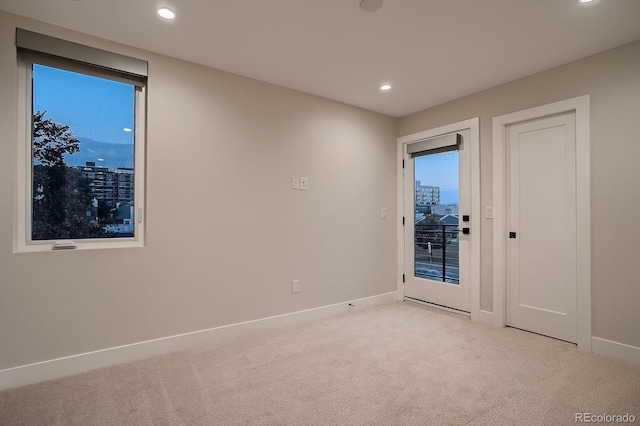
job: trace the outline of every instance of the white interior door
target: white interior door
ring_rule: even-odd
[[[471,216],[471,176],[470,129],[443,136],[459,135],[457,148],[438,148],[409,155],[411,143],[404,145],[403,150],[405,160],[404,179],[405,220],[404,293],[405,298],[429,303],[466,312],[471,312],[470,281],[471,240],[479,237],[479,227],[473,225],[480,220]],[[416,144],[426,143],[417,140]]]
[[[576,342],[576,179],[576,155],[575,112],[509,125],[506,130],[507,145],[507,325],[572,342]]]

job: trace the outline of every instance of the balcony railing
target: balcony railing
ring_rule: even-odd
[[[458,225],[434,224],[415,224],[415,240],[414,268],[416,277],[445,282],[452,284],[459,284],[459,245],[458,236],[460,231]]]

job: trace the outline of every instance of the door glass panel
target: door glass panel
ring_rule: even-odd
[[[443,282],[455,285],[459,285],[459,243],[458,239],[459,227],[459,155],[458,150],[415,157],[414,161],[415,177],[415,229],[414,242],[415,246],[414,269],[415,277]]]

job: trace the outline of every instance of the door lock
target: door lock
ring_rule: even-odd
[[[516,232],[509,232],[509,238],[511,239],[515,239],[516,237]]]

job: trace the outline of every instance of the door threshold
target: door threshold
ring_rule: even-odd
[[[464,311],[448,307],[441,305],[431,303],[417,299],[405,296],[403,300],[423,305],[437,309],[465,316],[470,318],[472,313]]]
[[[521,331],[528,333],[535,334],[544,337],[552,339],[578,346],[576,342],[574,342],[570,341],[551,336],[544,334],[525,329],[517,327],[507,324],[506,327]]]

